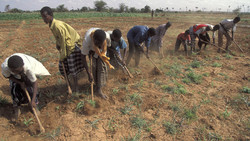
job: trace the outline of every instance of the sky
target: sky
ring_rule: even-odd
[[[104,0],[102,1],[106,2],[108,7],[119,8],[119,3],[123,3],[130,8],[130,7],[134,7],[138,9],[144,8],[147,4],[152,9],[164,9],[168,7],[169,10],[174,11],[179,11],[179,10],[183,11],[190,10],[219,11],[231,11],[239,7],[242,7],[240,12],[250,12],[250,0]],[[64,4],[64,6],[70,10],[79,8],[80,9],[85,6],[87,7],[94,8],[94,1],[97,1],[95,0],[0,0],[0,11],[3,13],[6,5],[10,5],[10,8],[17,8],[23,10],[27,10],[31,11],[35,10],[39,10],[44,6],[48,6],[52,8],[56,8],[59,5]],[[198,7],[198,9],[195,8]]]

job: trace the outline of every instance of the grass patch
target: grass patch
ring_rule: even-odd
[[[59,127],[55,129],[50,132],[46,133],[45,132],[45,137],[44,138],[52,140],[56,140],[56,137],[60,135],[61,129],[61,127]]]
[[[222,64],[215,62],[212,64],[212,67],[222,67]]]
[[[166,128],[165,129],[166,133],[173,135],[175,135],[178,131],[179,125],[175,123],[169,122],[170,121],[166,122],[162,125]]]
[[[135,93],[129,96],[130,101],[134,104],[132,105],[134,105],[139,107],[142,103],[143,102],[142,97],[143,96],[138,95],[140,94]]]
[[[125,106],[125,107],[120,109],[120,112],[124,115],[128,114],[128,116],[133,109],[131,106]]]
[[[130,118],[130,121],[132,125],[133,126],[140,129],[148,130],[150,128],[145,119],[141,118],[141,117],[137,115],[134,117]]]
[[[242,90],[243,93],[247,93],[250,94],[250,87],[249,89],[246,85],[246,87],[243,87]]]
[[[161,88],[166,92],[168,92],[172,94],[186,94],[187,92],[184,86],[180,84],[175,84],[177,85],[172,87],[167,85],[162,85]]]
[[[193,82],[191,83],[200,84],[202,80],[202,75],[197,74],[192,71],[188,73],[187,73],[185,77],[184,77],[182,81],[187,84]]]
[[[189,65],[193,68],[200,68],[201,64],[201,62],[196,60],[195,60]]]

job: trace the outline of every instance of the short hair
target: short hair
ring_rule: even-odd
[[[171,22],[167,22],[166,25],[168,27],[169,27],[173,24]]]
[[[47,6],[43,7],[40,11],[40,14],[44,14],[42,13],[47,12],[48,15],[53,16],[53,12],[51,8]]]
[[[148,29],[148,30],[149,35],[153,35],[152,36],[156,35],[156,31],[155,28],[152,27]]]
[[[238,16],[234,18],[233,21],[234,23],[238,23],[240,21],[240,17]]]
[[[217,31],[220,27],[218,24],[213,27],[213,31]]]
[[[24,65],[23,59],[19,56],[15,55],[14,55],[10,57],[9,56],[8,63],[8,67],[14,69],[21,67]]]
[[[211,26],[207,26],[206,29],[206,31],[211,31],[212,29],[212,27]]]
[[[186,29],[185,34],[190,34],[190,32],[191,31],[187,30]]]
[[[98,41],[96,42],[100,44],[103,43],[106,38],[106,34],[103,30],[99,29],[98,29],[96,30],[95,31],[93,37],[95,41]]]
[[[116,30],[113,30],[112,34],[115,38],[119,38],[120,39],[122,35],[121,31],[118,29],[114,29]]]

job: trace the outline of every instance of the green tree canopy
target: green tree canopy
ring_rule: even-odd
[[[101,0],[99,1],[94,1],[94,4],[97,11],[99,11],[99,12],[104,10],[106,5],[107,5],[107,3]]]

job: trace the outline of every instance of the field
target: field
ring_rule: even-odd
[[[73,18],[69,16],[65,18],[57,16],[62,20],[74,27],[82,37],[89,28],[98,27],[108,31],[118,27],[122,32],[125,40],[129,29],[136,25],[145,25],[155,28],[169,21],[173,23],[164,37],[163,46],[165,57],[161,60],[156,52],[150,52],[150,56],[156,64],[165,74],[160,75],[156,73],[152,64],[143,55],[139,68],[134,68],[134,60],[132,59],[128,67],[134,76],[133,80],[125,75],[122,70],[109,71],[109,79],[104,91],[109,97],[108,101],[96,97],[92,102],[90,92],[90,86],[85,70],[79,76],[80,80],[81,92],[68,97],[66,93],[67,89],[65,79],[58,73],[58,53],[55,47],[55,40],[48,26],[36,15],[32,18],[28,17],[15,20],[0,13],[0,43],[1,47],[0,62],[10,55],[17,52],[28,54],[42,62],[52,75],[48,77],[39,77],[38,81],[40,90],[39,107],[41,112],[40,119],[47,133],[40,134],[38,123],[27,105],[22,106],[22,113],[17,122],[13,122],[13,111],[12,102],[9,90],[9,81],[0,75],[0,141],[26,140],[30,141],[41,140],[94,141],[115,140],[124,141],[155,140],[159,141],[168,140],[193,141],[240,140],[245,141],[250,139],[250,112],[249,108],[250,86],[250,14],[242,15],[235,34],[235,40],[244,51],[243,54],[234,43],[230,47],[232,54],[217,53],[217,48],[209,46],[199,54],[184,55],[183,46],[177,53],[173,52],[177,35],[195,24],[200,23],[218,24],[222,19],[235,17],[235,14],[183,13],[172,13],[160,14],[152,19],[150,15],[132,16],[128,17],[124,16],[98,16],[92,17],[88,16]]]

